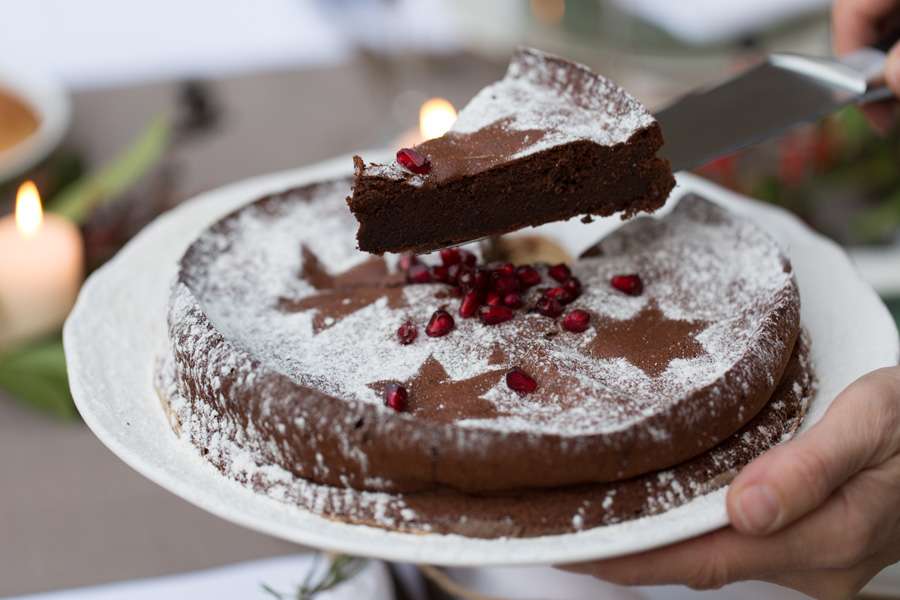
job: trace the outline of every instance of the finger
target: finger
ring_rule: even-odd
[[[838,396],[821,421],[812,428],[787,444],[772,449],[746,467],[730,486],[727,498],[728,510],[733,526],[741,532],[758,535],[771,533],[793,522],[824,502],[834,490],[863,468],[885,460],[896,452],[899,444],[897,430],[900,425],[900,385],[895,370],[884,369],[860,378]]]
[[[898,111],[897,101],[892,99],[862,106],[861,108],[870,126],[878,135],[883,136],[887,135],[897,121]]]
[[[765,538],[744,535],[729,527],[707,535],[670,546],[633,555],[603,561],[563,566],[566,570],[591,575],[619,585],[648,585],[683,584],[698,589],[713,589],[734,581],[750,578],[757,578],[763,573],[773,572],[776,564],[787,570],[807,569],[808,565],[802,561],[803,554],[794,552],[784,544],[777,545]]]
[[[879,26],[887,17],[897,10],[897,2],[893,0],[836,0],[833,5],[832,14],[832,36],[835,52],[839,55],[845,54],[876,41],[879,33]]]
[[[885,76],[888,86],[896,96],[900,97],[900,44],[895,44],[888,54],[885,70]]]

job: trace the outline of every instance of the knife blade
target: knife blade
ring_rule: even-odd
[[[850,104],[871,102],[888,98],[892,94],[884,84],[883,75],[886,52],[896,38],[891,36],[874,47],[862,49],[840,59],[812,57],[798,54],[773,54],[761,63],[717,85],[689,93],[657,114],[665,142],[659,154],[671,162],[673,171],[698,167],[714,159],[775,136],[798,124],[818,119]]]

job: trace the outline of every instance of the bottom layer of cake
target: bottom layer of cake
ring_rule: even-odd
[[[189,404],[179,397],[171,380],[170,367],[164,359],[158,370],[157,385],[162,402],[175,432],[185,439],[211,439],[215,442],[197,450],[226,476],[281,501],[294,504],[328,519],[406,532],[449,533],[478,538],[528,537],[569,533],[658,514],[727,485],[741,468],[770,448],[791,438],[800,426],[815,388],[815,379],[809,360],[809,345],[806,337],[801,335],[778,389],[760,413],[736,434],[708,452],[675,467],[620,482],[490,495],[468,495],[453,490],[395,495],[319,485],[298,478],[276,465],[258,465],[242,447],[242,442],[257,432],[245,430],[191,431],[191,427],[205,426],[209,419],[193,418]]]

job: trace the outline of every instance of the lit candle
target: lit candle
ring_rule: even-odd
[[[83,278],[83,247],[80,232],[72,222],[52,214],[43,215],[38,189],[30,180],[21,185],[17,193],[15,214],[0,219],[0,350],[14,343],[49,333],[58,329],[72,308]]]
[[[419,111],[419,127],[405,132],[398,141],[398,147],[412,147],[424,141],[442,136],[452,127],[457,118],[457,113],[453,105],[448,101],[442,98],[431,98],[422,104]]]

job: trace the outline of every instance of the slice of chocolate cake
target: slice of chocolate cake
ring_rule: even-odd
[[[353,192],[347,203],[360,224],[357,236],[359,249],[374,253],[409,251],[421,252],[579,215],[608,215],[621,211],[624,217],[661,207],[675,183],[668,162],[655,156],[664,141],[657,121],[636,99],[607,79],[578,64],[531,49],[520,49],[513,57],[504,79],[485,88],[462,110],[453,128],[446,135],[400,151],[392,164],[367,163],[356,156]]]

